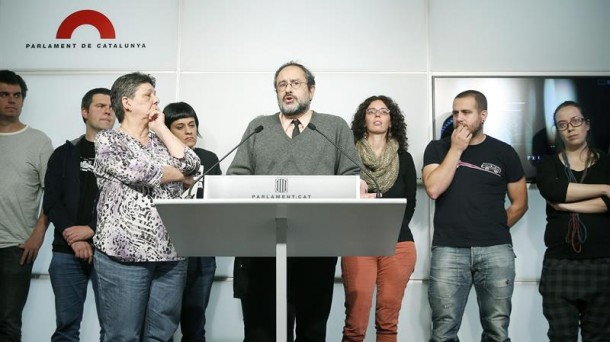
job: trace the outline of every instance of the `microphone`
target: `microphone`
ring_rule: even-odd
[[[378,183],[374,177],[365,168],[360,167],[359,163],[357,162],[339,146],[334,142],[326,135],[322,132],[318,130],[314,124],[310,122],[307,127],[317,132],[325,138],[329,142],[339,151],[353,163],[364,173],[372,180],[375,186],[376,194],[376,198],[382,198]]]
[[[217,162],[214,164],[200,176],[194,180],[193,185],[190,186],[188,190],[187,197],[185,198],[192,198],[191,194],[192,190],[198,182],[202,181],[203,178],[216,167],[235,150],[248,140],[254,135],[260,133],[264,129],[264,125],[259,125],[249,134],[243,139],[232,149]]]

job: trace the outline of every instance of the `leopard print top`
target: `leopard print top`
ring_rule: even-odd
[[[100,191],[97,207],[97,229],[93,240],[96,248],[111,257],[124,262],[145,262],[181,260],[176,251],[157,211],[153,206],[153,199],[163,199],[178,198],[183,188],[181,182],[161,183],[164,165],[174,166],[186,174],[190,174],[199,168],[200,162],[196,154],[189,148],[185,146],[185,156],[180,159],[171,156],[166,147],[153,132],[149,133],[148,146],[144,146],[137,140],[118,130],[106,130],[97,134],[95,141],[96,158],[94,164],[94,171]]]

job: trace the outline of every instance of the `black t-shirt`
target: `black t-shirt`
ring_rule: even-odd
[[[95,155],[94,143],[88,141],[83,137],[80,142],[79,164],[80,166],[80,200],[78,212],[77,223],[79,225],[88,225],[91,221],[93,217],[94,203],[96,195],[98,190],[95,176],[93,172],[93,166]]]
[[[469,146],[462,154],[453,181],[447,189],[436,201],[434,220],[434,227],[433,246],[459,247],[488,246],[512,243],[508,225],[505,204],[508,183],[516,182],[524,176],[524,172],[518,156],[514,149],[509,145],[490,136],[486,136],[485,140],[479,144]],[[444,139],[432,141],[428,145],[424,153],[424,166],[431,164],[441,164],[449,149],[451,141],[449,137]]]

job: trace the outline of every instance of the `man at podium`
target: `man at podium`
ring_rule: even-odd
[[[249,123],[244,137],[262,125],[265,130],[252,136],[238,149],[235,157],[228,170],[227,175],[358,175],[361,168],[349,159],[360,161],[353,140],[353,135],[346,122],[338,116],[318,113],[309,108],[315,91],[315,77],[307,68],[297,62],[290,62],[281,66],[275,73],[274,86],[280,111],[274,114],[257,117]],[[300,341],[326,341],[326,326],[331,306],[337,257],[290,257],[287,262],[288,328],[288,341],[294,341],[293,333],[296,320],[296,338]],[[234,268],[234,296],[241,299],[244,322],[244,342],[276,341],[275,292],[275,258],[236,257]],[[314,125],[315,129],[307,129],[310,123]],[[337,146],[350,156],[343,155]]]

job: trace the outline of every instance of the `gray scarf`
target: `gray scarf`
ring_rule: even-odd
[[[383,193],[390,189],[394,184],[397,178],[399,169],[399,160],[398,155],[399,143],[394,139],[389,139],[386,144],[378,160],[376,156],[367,140],[363,138],[356,142],[356,147],[365,168],[367,168],[379,184],[379,191]],[[366,174],[362,173],[361,176],[363,180],[367,183],[369,191],[374,191],[375,187],[374,183]]]

